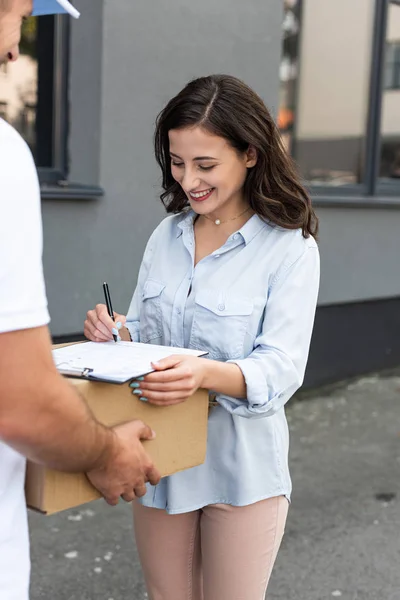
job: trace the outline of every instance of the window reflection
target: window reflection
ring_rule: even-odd
[[[23,24],[20,48],[21,56],[15,63],[3,65],[0,71],[0,115],[17,129],[28,143],[34,155],[36,154],[36,116],[38,76],[37,48],[36,44],[37,38],[37,19],[32,17],[26,20]]]
[[[293,153],[293,139],[297,77],[298,73],[298,50],[300,26],[300,0],[285,0],[284,5],[283,38],[283,42],[282,55],[280,67],[280,102],[278,118],[278,124],[285,146],[289,152]]]
[[[400,178],[400,5],[391,3],[389,7],[386,37],[385,70],[384,74],[385,78],[382,102],[381,136],[381,150],[380,175],[383,179],[390,180],[394,178]]]
[[[286,145],[292,153],[304,178],[314,184],[337,186],[359,183],[363,177],[363,164],[368,104],[373,24],[375,0],[287,0],[285,4],[284,37],[281,67],[281,90],[279,123]]]

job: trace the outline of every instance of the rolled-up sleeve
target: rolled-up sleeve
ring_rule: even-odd
[[[283,265],[273,282],[270,288],[261,331],[255,341],[253,352],[247,358],[227,361],[237,364],[243,373],[247,388],[247,400],[240,400],[222,395],[217,398],[219,403],[231,413],[248,418],[259,418],[275,414],[290,398],[302,384],[308,357],[318,295],[320,270],[318,249],[316,245],[308,246],[294,262]]]
[[[148,275],[151,263],[153,259],[155,242],[157,230],[157,228],[151,236],[147,244],[139,271],[138,280],[129,308],[127,315],[126,327],[129,331],[132,342],[140,342],[140,309],[142,301],[142,295],[143,287]]]

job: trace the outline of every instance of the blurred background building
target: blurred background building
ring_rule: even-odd
[[[160,178],[151,150],[155,117],[166,102],[191,78],[222,71],[242,78],[262,96],[276,118],[288,151],[293,155],[310,190],[321,222],[320,245],[322,264],[321,289],[306,384],[313,385],[400,364],[400,2],[392,0],[247,0],[205,0],[192,6],[182,0],[135,1],[81,0],[82,18],[73,23],[65,17],[30,19],[24,24],[21,61],[0,69],[0,114],[23,134],[34,154],[41,180],[44,226],[44,260],[54,339],[75,339],[81,335],[86,311],[102,300],[102,281],[108,280],[116,310],[125,313],[134,287],[141,257],[148,235],[164,215],[158,196]]]

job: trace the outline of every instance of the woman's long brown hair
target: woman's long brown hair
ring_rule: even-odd
[[[168,132],[172,129],[200,126],[215,135],[225,138],[235,150],[241,153],[247,151],[251,145],[257,152],[257,164],[249,169],[244,186],[244,195],[253,210],[263,219],[286,229],[301,229],[305,239],[311,235],[316,238],[318,231],[318,220],[313,209],[310,198],[300,179],[293,161],[284,148],[280,134],[269,112],[261,98],[241,80],[229,75],[213,75],[192,80],[180,93],[171,100],[157,118],[154,142],[156,159],[162,170],[162,186],[164,191],[160,197],[168,213],[178,213],[185,209],[189,204],[186,194],[172,176],[171,169]]]

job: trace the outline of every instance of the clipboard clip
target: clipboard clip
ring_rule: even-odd
[[[57,365],[57,369],[62,375],[85,379],[88,379],[90,375],[93,371],[94,370],[90,368],[86,368],[80,369],[69,366],[65,367],[66,368],[62,367],[63,363],[59,363],[61,364]]]

